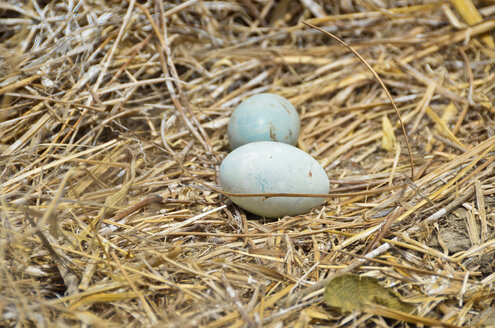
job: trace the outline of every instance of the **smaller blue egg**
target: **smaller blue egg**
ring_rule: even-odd
[[[293,105],[285,98],[275,94],[269,93],[262,93],[250,97],[245,100],[236,108],[231,117],[228,124],[228,133],[229,143],[232,149],[234,149],[248,143],[259,141],[276,141],[296,146],[300,130],[300,122],[298,114]]]

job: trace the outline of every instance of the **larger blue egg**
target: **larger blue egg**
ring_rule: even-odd
[[[228,132],[229,144],[233,150],[245,144],[257,141],[275,141],[293,145],[297,144],[300,128],[300,122],[298,114],[293,105],[285,98],[275,94],[269,93],[262,93],[250,97],[245,100],[236,108],[231,117],[228,124]]]
[[[312,157],[303,151],[293,146],[277,142],[263,141],[246,144],[232,151],[222,162],[219,172],[219,181],[224,191],[232,193],[244,194],[263,193],[290,193],[313,194],[329,194],[329,179],[323,167]],[[247,211],[258,215],[272,218],[305,213],[314,207],[321,205],[325,202],[325,198],[301,197],[230,197],[233,202]]]

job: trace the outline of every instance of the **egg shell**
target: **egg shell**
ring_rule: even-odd
[[[228,135],[230,147],[234,149],[248,143],[258,141],[276,141],[296,145],[300,130],[300,122],[298,114],[293,105],[285,98],[275,94],[269,93],[262,93],[250,97],[243,101],[235,110],[231,116],[228,125]]]
[[[219,170],[219,179],[223,190],[232,193],[290,193],[325,194],[329,192],[329,179],[324,169],[315,159],[303,151],[291,145],[269,141],[250,143],[237,148],[224,158]],[[231,197],[232,201],[242,208],[257,215],[273,218],[306,213],[312,208],[321,205],[325,202],[325,198],[295,197]]]

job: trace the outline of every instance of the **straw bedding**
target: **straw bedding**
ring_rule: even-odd
[[[2,326],[165,327],[332,327],[494,326],[495,182],[494,177],[495,5],[493,1],[282,0],[234,1],[26,1],[0,1],[0,309]],[[325,205],[304,215],[268,220],[248,214],[231,203],[218,187],[217,169],[229,150],[225,132],[229,116],[242,99],[260,92],[274,92],[289,99],[298,109],[302,124],[299,147],[320,161],[330,178],[332,191]],[[323,287],[334,277],[349,273],[375,278],[416,309],[413,313],[397,312],[371,303],[350,313],[324,304]],[[327,35],[302,23],[312,23],[344,40],[364,58],[387,86],[406,128],[415,170],[412,175],[408,150],[398,117],[383,88],[356,56]],[[342,292],[343,301],[355,297]]]

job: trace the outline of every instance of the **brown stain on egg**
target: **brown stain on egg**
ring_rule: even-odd
[[[286,100],[284,99],[280,101],[280,103],[282,106],[288,113],[290,116],[292,113],[291,108],[291,104]]]
[[[271,122],[270,124],[269,130],[270,138],[275,141],[277,140],[276,132],[276,129],[274,125]]]

